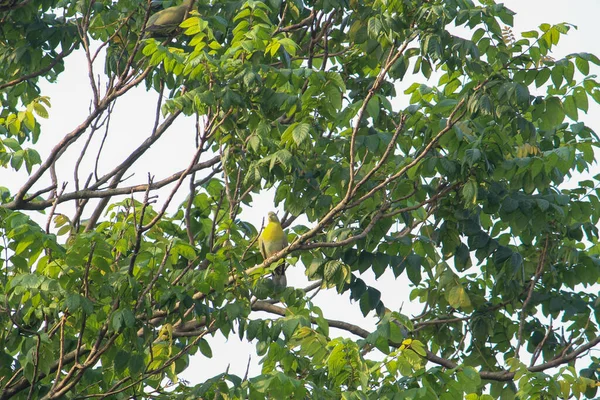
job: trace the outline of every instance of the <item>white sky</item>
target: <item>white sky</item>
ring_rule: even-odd
[[[558,47],[552,55],[557,59],[569,53],[584,51],[600,55],[600,28],[597,18],[600,13],[600,0],[509,0],[504,3],[516,13],[514,31],[517,37],[519,32],[536,29],[543,22],[551,23],[568,22],[578,26],[578,30],[571,30],[567,37],[562,36]],[[51,97],[50,119],[42,122],[42,134],[39,143],[35,147],[44,159],[56,142],[80,123],[88,111],[91,95],[84,58],[80,52],[67,58],[66,70],[61,76],[57,84],[40,83],[42,94]],[[119,99],[111,120],[111,130],[104,148],[100,172],[106,172],[121,161],[148,135],[153,124],[153,112],[157,95],[138,89]],[[192,118],[179,118],[166,136],[167,141],[160,141],[138,162],[134,177],[129,179],[128,184],[145,183],[147,172],[155,174],[157,180],[187,166],[193,154],[194,131]],[[194,384],[224,371],[230,365],[229,372],[240,376],[244,375],[248,356],[254,353],[254,344],[239,341],[236,334],[232,334],[228,342],[219,334],[209,340],[213,351],[213,358],[209,360],[200,355],[192,358],[190,367],[180,376]],[[418,314],[422,308],[419,304],[411,304],[408,298],[410,290],[405,274],[396,281],[390,271],[375,281],[370,272],[360,278],[382,291],[382,299],[389,309],[398,310],[402,305],[404,314]],[[350,304],[348,294],[340,296],[333,291],[323,291],[314,299],[328,318],[344,320],[370,330],[374,329],[376,317],[363,317],[357,304]],[[256,197],[253,209],[243,211],[242,218],[258,227],[267,211],[273,209],[272,192]],[[58,164],[59,182],[72,180],[72,166],[83,144],[80,139],[61,159]],[[3,169],[0,173],[0,185],[9,187],[13,193],[27,177],[23,170],[19,174]],[[587,116],[580,113],[580,118],[595,130],[600,133],[599,107],[590,99],[590,110]],[[299,266],[288,269],[288,284],[297,287],[304,287],[307,283],[303,269]],[[89,151],[82,167],[83,181],[93,166],[95,151]],[[259,373],[258,357],[253,355],[250,372],[250,377]],[[60,205],[57,211],[72,215],[71,205]],[[179,204],[187,194],[183,187],[173,204]],[[164,191],[155,207],[160,207],[166,195]],[[103,132],[96,132],[95,144],[99,143]],[[334,337],[345,333],[332,329],[330,335]],[[50,184],[48,179],[35,187],[39,189]],[[38,215],[35,219],[45,224],[45,216]],[[591,65],[591,72],[598,72],[599,67]],[[71,182],[66,191],[75,189]],[[96,74],[104,72],[99,69]]]

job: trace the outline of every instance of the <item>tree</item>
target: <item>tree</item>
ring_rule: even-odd
[[[134,1],[16,1],[0,2],[0,99],[0,163],[15,170],[25,167],[30,177],[15,190],[1,188],[0,223],[2,259],[0,318],[0,398],[265,398],[575,398],[595,396],[600,360],[589,356],[584,367],[574,363],[600,342],[598,298],[589,288],[600,280],[598,250],[599,178],[579,175],[590,170],[599,137],[579,119],[579,112],[587,112],[589,99],[600,102],[600,85],[589,72],[600,60],[590,53],[577,53],[555,61],[550,53],[572,26],[545,24],[516,38],[511,30],[514,12],[492,1],[447,0],[357,1],[353,0],[210,2],[202,0],[170,38],[151,38],[144,29],[153,9]],[[153,130],[127,158],[107,172],[81,171],[79,166],[94,133],[111,134],[109,119],[119,98],[140,85],[159,93]],[[32,145],[43,134],[38,119],[48,116],[49,101],[35,83],[57,80],[67,57],[77,51],[87,56],[92,99],[89,113],[42,158]],[[211,358],[210,334],[217,331],[253,340],[262,362],[261,375],[241,378],[226,371],[195,386],[177,381],[192,354]],[[196,116],[195,153],[185,170],[169,170],[169,160],[156,160],[161,167],[145,181],[129,182],[125,178],[152,145],[178,138],[170,126],[184,114]],[[241,220],[240,210],[252,206],[254,195],[269,188],[284,210],[290,246],[263,261],[256,243],[261,228]],[[423,313],[413,316],[385,308],[376,285],[367,285],[360,275],[370,270],[378,277],[388,270],[411,279],[411,299],[423,305]],[[380,320],[374,332],[330,317],[310,300],[317,287],[335,290],[367,314],[378,314]],[[305,289],[275,290],[268,277],[284,257],[316,283]],[[73,178],[57,175],[55,164],[77,142],[85,143],[80,157],[71,162]],[[188,190],[182,205],[171,204],[174,194]],[[349,337],[333,337],[330,327],[346,330]],[[157,202],[155,191],[166,186],[169,191]],[[273,318],[259,318],[256,311],[270,312]],[[60,212],[66,204],[74,207],[70,215]],[[37,220],[38,211],[45,212],[46,224]]]

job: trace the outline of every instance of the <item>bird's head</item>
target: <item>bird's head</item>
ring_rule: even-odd
[[[268,221],[271,222],[279,223],[280,222],[277,216],[277,215],[273,212],[272,211],[268,213]]]

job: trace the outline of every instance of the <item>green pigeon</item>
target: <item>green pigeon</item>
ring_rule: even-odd
[[[274,254],[288,246],[287,236],[284,231],[278,218],[274,212],[268,212],[268,223],[258,240],[259,248],[265,260]],[[272,280],[276,288],[281,289],[285,288],[287,285],[287,280],[285,274],[285,260],[280,260],[279,264],[273,272]]]
[[[146,27],[146,31],[154,35],[162,36],[170,34],[182,23],[195,0],[184,0],[181,5],[169,7],[154,14],[149,17]]]

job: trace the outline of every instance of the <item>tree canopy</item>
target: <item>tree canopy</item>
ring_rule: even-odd
[[[600,84],[591,73],[600,63],[595,54],[575,53],[556,60],[551,53],[573,26],[543,24],[516,37],[512,29],[514,12],[491,0],[299,0],[197,1],[178,29],[161,36],[145,31],[152,14],[181,2],[150,3],[127,0],[2,0],[0,4],[0,165],[27,172],[28,180],[0,187],[0,398],[246,398],[449,399],[577,398],[596,396],[600,358],[583,356],[600,343],[598,228],[600,176],[591,172],[599,136],[579,119],[592,102],[600,102]],[[35,144],[44,133],[39,121],[53,111],[38,82],[57,81],[69,56],[85,54],[91,91],[89,113],[65,122],[65,132],[43,158]],[[154,118],[154,126],[132,152],[108,170],[81,168],[83,157],[101,159],[109,150],[93,145],[92,137],[121,135],[110,128],[110,117],[124,95],[138,86],[159,94],[154,108],[140,111]],[[178,380],[192,355],[211,359],[211,335],[218,331],[254,342],[263,369],[257,376],[238,376],[222,370],[198,385]],[[194,152],[185,169],[173,170],[167,156],[146,178],[128,176],[151,147],[178,138],[173,122],[186,115],[195,118]],[[239,216],[265,189],[272,192],[290,244],[264,261],[256,244],[261,229]],[[386,308],[377,285],[367,284],[362,274],[387,272],[410,279],[410,301],[423,307],[417,316]],[[335,291],[365,314],[380,318],[374,331],[331,316],[311,299],[317,287]],[[282,258],[303,269],[313,286],[275,288],[269,277]],[[77,142],[82,154],[67,161],[70,175],[57,173],[56,164]],[[172,198],[182,191],[188,195],[179,206]]]

